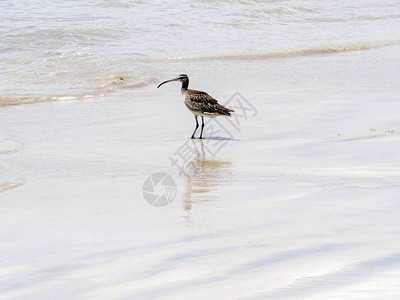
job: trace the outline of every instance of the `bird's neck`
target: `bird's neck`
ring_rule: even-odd
[[[181,91],[182,93],[188,89],[189,81],[190,80],[185,80],[187,81],[183,81],[182,84]]]

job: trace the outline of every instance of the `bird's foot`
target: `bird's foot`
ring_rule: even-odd
[[[191,138],[192,139],[196,139],[193,135]]]

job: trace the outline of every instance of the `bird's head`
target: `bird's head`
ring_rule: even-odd
[[[169,82],[175,81],[179,81],[181,82],[183,86],[187,86],[189,81],[189,79],[187,75],[185,74],[180,74],[178,77],[170,80],[165,81],[160,84],[159,84],[157,88],[158,88],[162,85]]]

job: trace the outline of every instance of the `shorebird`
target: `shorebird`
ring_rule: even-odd
[[[203,139],[204,117],[208,117],[213,118],[219,116],[231,116],[231,112],[234,112],[234,110],[229,109],[218,103],[216,99],[206,93],[206,92],[188,89],[189,81],[189,77],[185,74],[181,74],[177,78],[165,81],[159,84],[157,88],[166,83],[174,81],[179,81],[182,83],[181,92],[184,97],[184,102],[187,107],[194,115],[196,123],[196,126],[191,138],[195,140],[195,134],[199,126],[198,120],[198,116],[201,116],[202,121],[200,137],[198,138]]]

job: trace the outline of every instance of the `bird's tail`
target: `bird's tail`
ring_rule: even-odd
[[[234,112],[234,110],[228,108],[222,105],[218,104],[216,104],[213,109],[215,111],[213,112],[223,116],[231,116],[231,112]]]
[[[235,111],[234,110],[226,108],[225,107],[226,111],[226,115],[229,116],[231,116],[231,113]]]

